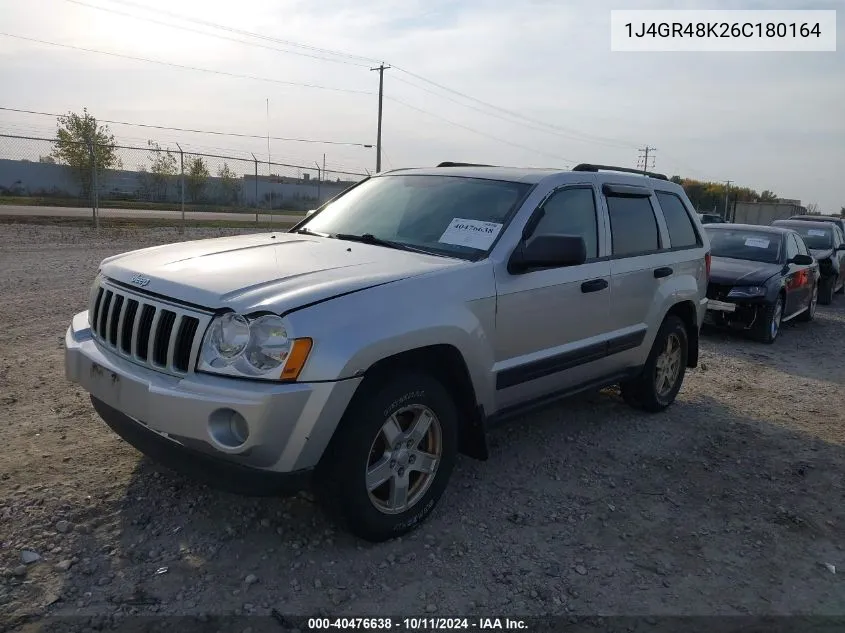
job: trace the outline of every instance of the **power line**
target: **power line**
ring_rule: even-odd
[[[314,46],[264,35],[196,18],[195,17],[168,11],[128,0],[112,0],[113,4],[129,6],[153,13],[157,13],[188,22],[219,29],[284,45],[355,60],[366,64],[379,63],[376,59]]]
[[[532,118],[487,102],[467,94],[453,89],[395,65],[393,67],[398,71],[434,86],[442,90],[459,96],[463,98],[477,103],[512,117],[520,119],[555,130],[572,133],[573,132],[596,142],[603,141],[614,143],[618,143],[618,141],[597,136],[579,133],[561,126],[556,125]],[[632,147],[634,146],[625,142],[623,147]]]
[[[153,18],[134,14],[119,10],[87,3],[80,0],[63,0],[66,2],[93,9],[131,18],[138,19],[176,29],[183,30],[203,35],[277,52],[301,56],[329,62],[351,65],[366,68],[367,64],[341,59],[335,59],[304,52],[283,49],[243,40],[182,25],[174,24]]]
[[[554,130],[561,136],[608,146],[623,148],[633,148],[633,144],[619,140],[583,133],[573,129],[549,123],[520,114],[453,89],[400,67],[394,66],[398,71],[443,90],[519,120],[511,122],[535,129],[537,125],[542,126],[541,131]],[[168,16],[176,19],[262,40],[358,61],[352,65],[365,66],[362,62],[382,63],[375,59],[335,50],[322,48],[268,36],[262,34],[226,26],[221,24],[151,7],[128,0],[110,0],[114,3]],[[104,7],[100,7],[84,3],[79,0],[64,0],[93,8],[163,24],[176,28],[182,28],[212,36],[217,35],[155,20],[151,18],[129,14]],[[502,119],[502,115],[496,115],[406,81],[403,82],[409,85],[481,113]],[[300,54],[296,52],[270,48],[278,52]],[[231,40],[248,45],[254,44],[240,40]],[[338,61],[319,57],[328,61]],[[533,125],[526,125],[525,121]]]
[[[171,67],[231,77],[291,86],[304,87],[346,93],[372,95],[372,91],[355,90],[304,83],[279,80],[265,77],[241,74],[218,70],[192,66],[123,54],[110,51],[81,47],[1,32],[0,36],[63,48],[99,54]]]
[[[182,132],[255,139],[265,140],[268,135],[261,135],[182,128],[104,119],[96,119],[104,123],[161,130]],[[318,140],[310,139],[270,136],[271,140],[332,145],[351,146],[367,148],[372,148],[372,144]],[[66,116],[58,114],[13,108],[0,106],[0,111],[5,111],[54,117]]]
[[[517,124],[530,129],[572,140],[591,143],[627,149],[635,146],[634,145],[617,143],[608,141],[598,140],[587,135],[576,132],[566,133],[548,129],[534,124],[516,120],[508,116],[487,111],[479,107],[468,104],[454,98],[441,94],[400,77],[393,77],[393,80],[413,87],[427,93],[449,101],[461,106],[478,112],[487,116],[493,117],[513,124]]]
[[[492,135],[486,133],[443,117],[428,111],[409,104],[394,97],[386,96],[384,98],[408,108],[438,119],[446,123],[488,138],[508,145],[535,153],[551,157],[557,160],[573,163],[578,162],[573,160],[530,147],[509,141],[505,139]]]

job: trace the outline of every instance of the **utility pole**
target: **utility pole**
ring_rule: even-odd
[[[271,174],[270,167],[271,163],[270,146],[270,134],[269,111],[269,97],[266,101],[267,125],[267,139],[268,161],[268,178]]]
[[[646,146],[638,150],[640,154],[637,166],[639,168],[641,167],[644,175],[650,168],[654,169],[654,158],[653,153],[656,152],[656,148]],[[650,153],[651,155],[651,166],[649,163]]]
[[[381,172],[382,125],[383,99],[383,81],[384,71],[390,68],[390,66],[386,66],[382,62],[379,67],[369,69],[370,71],[379,71],[379,86],[378,109],[377,145],[376,148],[376,173]]]
[[[319,164],[315,160],[315,164],[317,168],[317,208],[320,206],[321,194],[321,169]]]
[[[723,219],[728,220],[728,210],[729,196],[729,192],[730,184],[734,181],[728,180],[726,181],[725,200],[725,209]]]

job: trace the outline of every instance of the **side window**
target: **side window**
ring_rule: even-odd
[[[627,197],[610,195],[606,197],[610,219],[612,236],[612,251],[614,256],[623,256],[656,251],[660,248],[658,227],[655,215],[649,197]]]
[[[794,235],[788,234],[786,241],[786,258],[788,262],[799,252],[798,245],[796,239]]]
[[[834,225],[834,246],[837,246],[841,244],[845,241],[845,236],[843,236],[842,230],[836,225]]]
[[[667,225],[672,248],[685,247],[694,247],[699,245],[700,241],[686,207],[678,196],[672,193],[664,192],[655,192]]]
[[[802,238],[793,236],[797,242],[798,250],[799,254],[805,255],[809,255],[809,252],[806,246],[806,244]]]
[[[556,234],[583,236],[586,246],[587,259],[593,259],[598,256],[597,219],[595,200],[592,188],[584,187],[564,189],[553,194],[543,205],[544,214],[535,229],[533,235],[548,234]]]

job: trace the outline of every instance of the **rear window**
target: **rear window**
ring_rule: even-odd
[[[743,229],[718,229],[705,227],[710,241],[712,256],[755,261],[766,263],[779,263],[783,237],[779,234]]]
[[[655,251],[659,249],[659,235],[655,216],[649,197],[634,197],[606,196],[610,219],[612,236],[612,251],[615,256],[631,256]]]
[[[789,222],[774,222],[774,226],[781,226],[789,228],[795,231],[801,235],[808,248],[817,250],[833,248],[833,225],[825,222],[809,222],[805,223]]]
[[[657,192],[656,194],[668,228],[672,248],[685,247],[694,247],[699,245],[699,239],[689,214],[680,198],[674,194],[666,192]]]

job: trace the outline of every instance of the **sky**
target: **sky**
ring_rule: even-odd
[[[382,169],[432,165],[444,160],[568,168],[581,161],[636,167],[640,147],[653,147],[654,171],[766,190],[818,205],[821,211],[836,214],[845,202],[845,1],[775,0],[674,0],[671,9],[837,9],[837,53],[648,53],[610,52],[610,9],[662,9],[668,4],[650,1],[561,0],[242,0],[0,0],[0,107],[51,113],[87,110],[100,119],[252,135],[332,141],[324,144],[271,140],[271,161],[306,166],[321,165],[360,173],[376,170],[376,139],[379,73],[369,70],[382,61],[392,67],[384,72]],[[230,156],[268,158],[267,140],[162,130],[109,124],[120,144],[145,147],[147,140]],[[55,117],[0,111],[0,134],[53,136]],[[43,41],[157,61],[163,64],[48,45]],[[13,158],[18,145],[0,137],[0,155]]]

